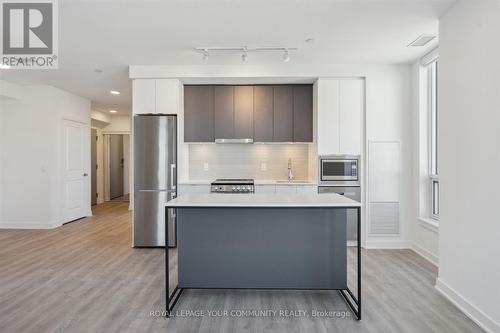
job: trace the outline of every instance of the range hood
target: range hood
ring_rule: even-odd
[[[253,142],[253,138],[245,138],[243,139],[215,139],[215,143],[226,144],[252,144]]]

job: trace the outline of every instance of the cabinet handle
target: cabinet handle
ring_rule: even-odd
[[[176,185],[174,185],[174,175],[176,167],[176,165],[175,164],[171,164],[170,167],[170,171],[171,175],[170,180],[171,178],[171,188],[172,190],[176,190]]]

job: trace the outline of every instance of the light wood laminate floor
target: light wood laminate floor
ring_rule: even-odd
[[[152,310],[164,311],[164,251],[160,249],[131,249],[131,212],[127,210],[129,203],[106,203],[94,207],[94,216],[68,224],[53,230],[0,230],[0,332],[261,332],[481,332],[477,326],[435,290],[434,284],[438,269],[410,250],[363,250],[363,320],[359,323],[352,318],[319,318],[310,316],[313,310],[346,311],[347,307],[337,292],[321,291],[212,290],[186,290],[176,307],[176,311],[200,310],[204,317],[177,317],[168,319],[149,315]],[[296,318],[272,317],[208,317],[207,310],[235,310],[239,309],[305,310],[310,315]],[[175,271],[177,265],[175,250],[171,250],[171,270]],[[177,279],[173,272],[170,279]]]

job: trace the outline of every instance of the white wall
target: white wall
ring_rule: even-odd
[[[500,195],[500,1],[479,0],[475,1],[458,1],[440,20],[439,122],[439,157],[441,193],[439,244],[439,275],[436,287],[441,291],[486,329],[493,332],[500,332],[500,219],[499,215]]]
[[[6,81],[0,80],[0,99],[4,99],[8,98],[19,99],[22,97],[22,86],[17,85]]]
[[[109,120],[110,124],[104,127],[103,130],[104,133],[110,133],[123,132],[130,133],[131,121],[131,120],[130,116],[126,115],[112,115]]]
[[[412,101],[413,105],[412,115],[413,131],[413,141],[412,145],[413,163],[412,186],[413,190],[412,197],[412,208],[413,220],[410,227],[410,239],[412,249],[436,265],[439,261],[438,236],[439,229],[438,224],[430,219],[430,197],[429,162],[428,158],[429,154],[428,127],[429,127],[428,91],[428,81],[427,68],[423,66],[420,60],[412,65],[412,85],[413,97]]]
[[[378,141],[399,142],[401,147],[400,162],[399,201],[400,221],[400,236],[372,236],[368,235],[365,243],[366,247],[401,248],[409,248],[410,225],[413,221],[411,181],[412,169],[412,153],[411,117],[412,113],[411,92],[411,67],[407,65],[395,65],[393,66],[376,66],[366,78],[366,144],[371,141]],[[367,169],[364,176],[368,175]],[[365,190],[367,183],[365,180]]]
[[[93,123],[92,124],[93,126],[101,128],[106,126],[110,124],[111,122],[111,116],[99,111],[93,110],[91,112],[91,119]],[[98,121],[95,124],[94,126],[94,121]]]
[[[50,86],[23,86],[22,91],[22,99],[0,100],[0,143],[2,147],[0,161],[1,165],[0,184],[1,199],[0,206],[0,227],[35,228],[51,228],[62,224],[62,127],[63,119],[75,120],[90,126],[90,101]],[[90,176],[86,184],[90,194]],[[91,214],[89,197],[88,214]]]

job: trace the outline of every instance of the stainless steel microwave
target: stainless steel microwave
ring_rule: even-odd
[[[320,156],[319,161],[319,183],[324,185],[355,186],[360,186],[360,157],[357,155],[328,155],[326,156]]]

